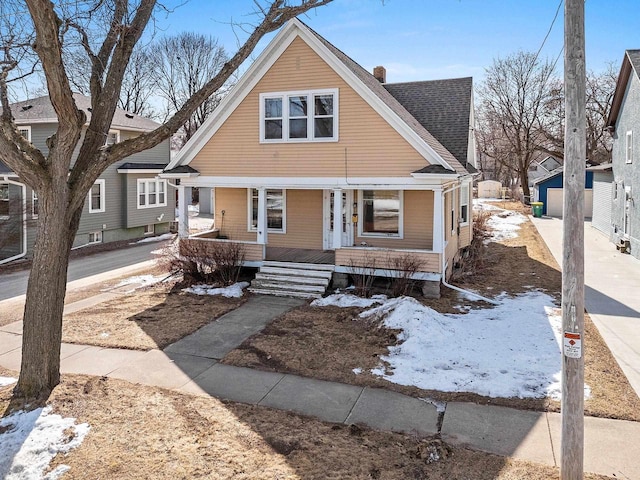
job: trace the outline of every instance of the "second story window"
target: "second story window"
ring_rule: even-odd
[[[625,162],[628,163],[632,163],[633,161],[633,133],[631,130],[626,132],[625,158]]]
[[[26,140],[31,141],[31,127],[29,126],[18,126],[17,128],[19,133],[23,136]]]
[[[338,120],[337,115],[338,89],[328,90],[267,93],[260,95],[260,142],[267,143],[321,141],[338,141]]]
[[[110,130],[107,135],[107,137],[105,143],[106,146],[109,146],[119,142],[120,140],[120,131],[118,130]]]

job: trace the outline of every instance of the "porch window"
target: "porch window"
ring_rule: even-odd
[[[625,157],[626,163],[628,163],[629,164],[633,162],[633,132],[631,131],[627,131],[626,134]]]
[[[461,186],[460,191],[460,224],[467,224],[469,221],[469,186],[470,185],[466,184]]]
[[[138,200],[137,205],[137,209],[165,206],[167,205],[166,194],[166,180],[154,179],[137,179],[137,196]]]
[[[89,213],[100,213],[105,212],[105,179],[101,179],[96,181],[89,192]]]
[[[326,90],[265,93],[260,95],[260,142],[266,142],[338,141],[337,130],[338,89],[328,89]]]
[[[10,202],[9,189],[9,184],[0,184],[0,217],[5,219],[9,217],[10,210],[9,206]]]
[[[385,236],[402,237],[402,196],[401,191],[393,190],[361,190],[361,211],[360,234],[366,236]]]
[[[281,189],[267,189],[266,193],[267,223],[267,228],[269,232],[284,233],[285,229],[286,202],[285,191]],[[258,189],[251,189],[250,194],[251,198],[249,204],[250,208],[249,231],[257,231],[258,215]]]

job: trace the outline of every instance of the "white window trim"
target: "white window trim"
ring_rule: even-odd
[[[154,235],[155,233],[155,224],[148,224],[143,226],[144,230],[143,234],[147,236]],[[146,231],[149,229],[150,226],[150,231]]]
[[[148,178],[146,179],[137,179],[137,183],[136,200],[137,209],[145,209],[150,208],[163,207],[167,206],[167,199],[168,195],[167,186],[167,181],[164,179],[160,179]],[[164,202],[160,203],[156,202],[154,205],[149,205],[149,190],[147,187],[145,190],[145,205],[140,205],[140,183],[156,183],[156,201],[159,197],[159,184],[164,184]]]
[[[320,142],[337,142],[339,139],[338,124],[339,126],[339,89],[326,89],[295,91],[278,92],[260,93],[259,98],[260,143],[297,143]],[[312,98],[316,95],[327,95],[329,94],[333,95],[333,137],[328,137],[314,138],[314,117],[315,103]],[[288,96],[306,96],[313,101],[308,102],[307,117],[307,138],[288,138],[289,134],[289,119]],[[278,139],[265,139],[265,116],[264,101],[268,98],[281,98],[282,102],[282,138]]]
[[[96,231],[94,232],[89,232],[88,235],[88,244],[96,244],[101,243],[103,242],[103,238],[102,231]],[[97,239],[98,240],[91,241],[91,235],[94,235]]]
[[[450,197],[451,201],[450,218],[452,223],[451,228],[451,237],[454,237],[456,234],[456,218],[457,220],[456,213],[456,196],[452,190]]]
[[[108,134],[116,134],[116,142],[114,143],[119,143],[120,141],[120,130],[112,129],[111,128],[108,132]],[[105,140],[105,145],[108,145],[108,141],[109,135],[107,135],[107,137]]]
[[[31,211],[31,218],[33,219],[37,219],[39,215],[39,214],[34,213],[35,209],[34,208],[35,203],[37,200],[39,201],[37,194],[35,190],[32,190],[32,194]]]
[[[633,163],[633,132],[634,131],[630,130],[626,132],[625,155],[625,163],[629,164]]]
[[[6,202],[10,210],[11,196],[11,194],[9,186],[11,184],[2,182],[0,185],[2,187],[6,186],[7,190],[7,199],[5,200],[0,200],[0,201],[5,202]],[[0,215],[0,220],[6,220],[10,218],[10,214],[8,215]]]
[[[469,201],[470,186],[468,183],[460,186],[460,195],[459,208],[460,214],[459,219],[459,226],[468,226],[470,222],[470,210],[469,206],[470,202]],[[467,218],[463,222],[462,213],[462,208],[465,204],[467,207]],[[462,193],[466,187],[467,193],[466,198],[463,198]]]
[[[358,235],[359,237],[376,238],[383,238],[404,239],[404,234],[403,228],[404,220],[404,190],[389,188],[379,189],[382,190],[387,190],[398,191],[399,195],[399,207],[398,230],[398,234],[393,234],[371,233],[363,231],[364,208],[363,195],[363,190],[374,190],[376,189],[368,189],[358,190]]]
[[[268,228],[267,231],[268,233],[281,234],[286,234],[286,204],[287,206],[286,197],[286,189],[282,188],[266,188],[266,190],[281,190],[282,192],[283,203],[282,214],[283,219],[282,224],[282,229],[278,229]],[[248,206],[247,210],[248,218],[248,232],[257,232],[257,227],[252,227],[252,211],[253,205],[252,190],[256,187],[247,189]]]
[[[101,200],[99,209],[94,209],[92,205],[92,201],[91,188],[88,194],[89,209],[89,213],[101,213],[105,212],[106,202],[106,188],[104,179],[99,179],[94,182],[94,185],[100,185],[100,196]]]
[[[31,126],[27,125],[20,125],[16,127],[18,131],[22,130],[26,130],[28,133],[26,139],[30,142],[31,142],[32,134]]]

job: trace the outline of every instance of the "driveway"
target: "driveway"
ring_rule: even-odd
[[[606,236],[592,226],[591,222],[585,221],[585,307],[635,391],[640,395],[640,260],[626,254],[619,253]],[[562,265],[562,233],[563,223],[561,219],[547,217],[539,218],[531,219],[559,264]]]

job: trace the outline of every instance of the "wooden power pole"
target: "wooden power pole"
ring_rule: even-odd
[[[583,210],[585,182],[586,130],[584,0],[566,0],[564,38],[565,49],[564,78],[565,90],[564,191],[563,210],[562,303],[563,340],[562,357],[562,405],[561,480],[581,480],[583,476],[584,446],[584,216]]]

